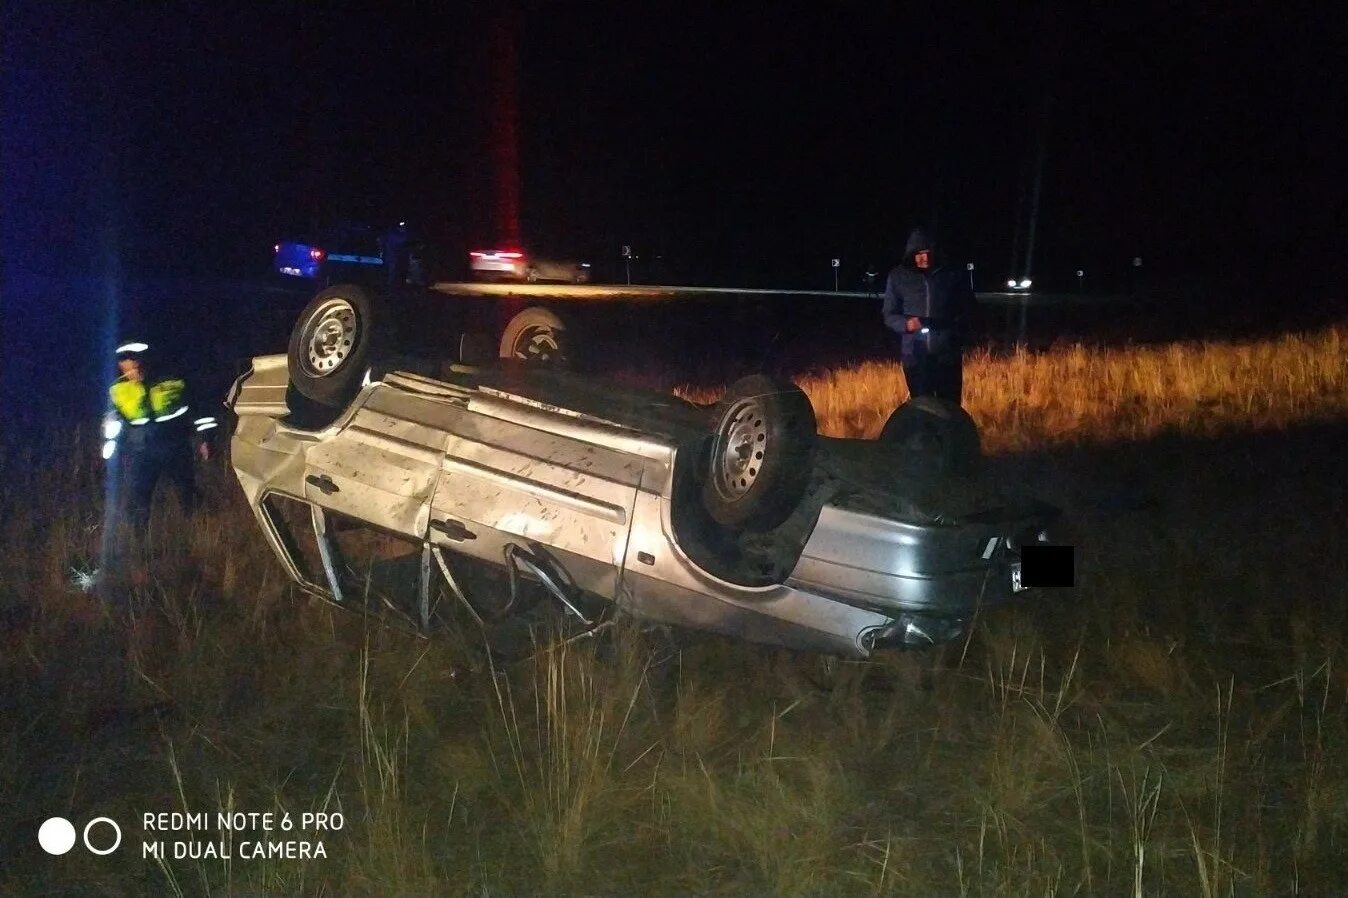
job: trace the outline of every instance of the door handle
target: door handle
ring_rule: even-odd
[[[339,491],[339,488],[328,475],[308,475],[305,479],[307,483],[315,487],[326,495],[330,495]]]
[[[477,539],[476,534],[466,528],[462,522],[452,519],[432,520],[429,527],[451,540],[459,541]]]

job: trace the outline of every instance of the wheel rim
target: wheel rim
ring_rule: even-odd
[[[718,492],[725,498],[733,500],[743,497],[753,486],[761,470],[764,457],[768,449],[767,430],[765,409],[757,399],[747,398],[736,402],[723,417],[716,438],[713,457],[713,481]]]
[[[326,302],[313,312],[305,326],[301,342],[304,351],[300,364],[309,376],[320,377],[330,375],[343,365],[354,349],[358,330],[358,323],[355,309],[349,301],[341,298],[335,298]]]
[[[516,339],[513,350],[514,357],[524,361],[547,362],[560,357],[560,342],[557,334],[551,327],[540,325],[525,328]]]

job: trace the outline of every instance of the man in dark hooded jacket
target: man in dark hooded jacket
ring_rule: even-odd
[[[966,272],[947,265],[929,231],[916,227],[908,238],[902,263],[889,273],[882,310],[885,324],[901,336],[903,369],[911,397],[933,396],[960,404],[962,389],[962,353],[964,340],[974,312],[975,300]]]

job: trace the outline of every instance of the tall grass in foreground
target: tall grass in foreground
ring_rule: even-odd
[[[97,597],[70,588],[70,571],[97,558],[101,516],[100,470],[48,446],[0,458],[0,473],[28,490],[0,498],[0,702],[0,787],[10,804],[0,826],[0,893],[243,895],[1225,895],[1331,894],[1348,886],[1348,533],[1339,466],[1348,413],[1344,328],[1245,346],[1210,345],[973,359],[968,402],[994,452],[1052,449],[1056,460],[1026,486],[1053,493],[1070,472],[1087,498],[1095,475],[1138,470],[1151,500],[1121,509],[1069,502],[1079,536],[1081,586],[982,619],[968,646],[847,664],[700,636],[683,636],[673,656],[651,635],[627,626],[496,668],[480,663],[475,628],[422,642],[301,598],[281,577],[223,465],[208,476],[209,510],[187,522],[170,506],[155,517],[148,577]],[[326,860],[141,860],[134,826],[117,856],[47,858],[32,847],[37,824],[53,813],[134,821],[145,811],[341,811],[346,827],[324,835]],[[897,368],[874,364],[804,381],[829,433],[871,436],[903,392]],[[161,715],[107,715],[107,707],[172,702]]]

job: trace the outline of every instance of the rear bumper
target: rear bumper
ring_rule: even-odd
[[[524,273],[524,267],[522,263],[496,260],[474,260],[470,266],[470,273],[476,277],[522,277]]]
[[[931,575],[905,575],[842,571],[836,566],[816,563],[806,564],[802,561],[786,584],[803,591],[836,597],[846,603],[888,614],[909,613],[935,617],[962,618],[970,616],[980,607],[1004,603],[1012,598],[1012,562],[1008,559],[981,569],[949,572]]]
[[[827,505],[786,584],[802,590],[835,597],[844,602],[890,615],[910,614],[965,619],[981,607],[1002,603],[1019,594],[1012,579],[1020,554],[1011,547],[1041,539],[1058,510],[1040,504],[1025,510],[1024,514],[997,521],[950,526],[912,524]]]

